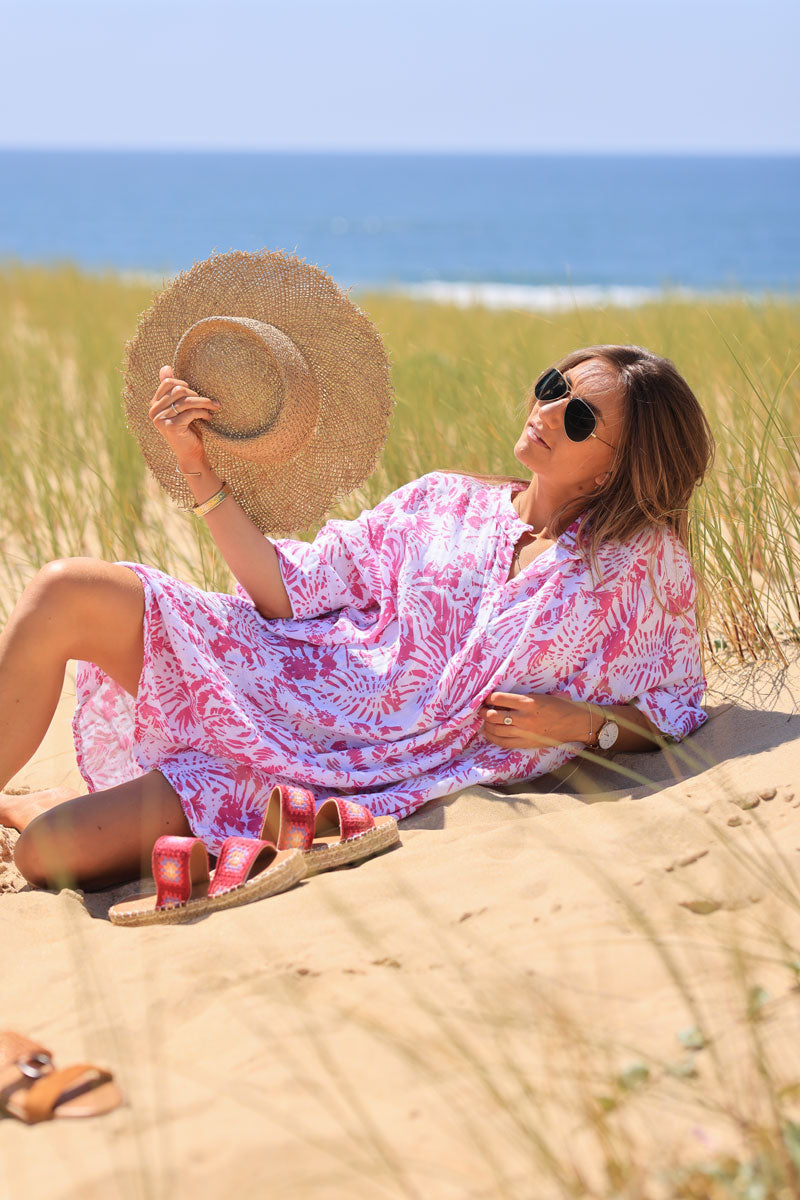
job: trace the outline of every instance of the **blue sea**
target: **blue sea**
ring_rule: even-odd
[[[0,260],[45,263],[71,261],[91,271],[112,270],[162,280],[216,250],[269,248],[290,251],[327,270],[343,287],[390,289],[454,302],[549,309],[610,300],[633,304],[666,290],[688,293],[800,294],[800,156],[557,155],[36,151],[0,150]]]

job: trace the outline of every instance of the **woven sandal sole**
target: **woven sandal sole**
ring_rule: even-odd
[[[392,818],[379,818],[375,826],[344,841],[302,852],[308,876],[351,864],[372,856],[388,849],[399,842],[400,838],[396,821]]]
[[[204,897],[161,909],[126,910],[122,907],[114,906],[114,911],[109,911],[110,920],[117,925],[145,925],[181,923],[220,909],[234,907],[274,895],[286,890],[305,877],[307,873],[302,854],[298,853],[275,868],[269,868],[250,882],[212,897]]]

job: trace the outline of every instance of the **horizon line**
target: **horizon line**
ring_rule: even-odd
[[[161,146],[79,145],[58,146],[50,145],[0,145],[0,153],[125,154],[129,153],[156,154],[299,155],[363,155],[393,157],[407,156],[516,157],[565,157],[569,156],[610,157],[800,157],[800,148],[746,148],[732,149],[710,148],[629,148],[575,149],[519,148],[514,149],[448,148],[292,147]]]

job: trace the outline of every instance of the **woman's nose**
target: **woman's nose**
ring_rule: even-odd
[[[562,398],[545,404],[539,404],[538,408],[539,418],[543,427],[556,428],[563,423],[563,409],[566,403],[566,398]]]

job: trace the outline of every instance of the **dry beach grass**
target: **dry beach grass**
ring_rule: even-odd
[[[59,1122],[33,1129],[3,1121],[0,1195],[121,1198],[202,1197],[224,1189],[241,1195],[535,1198],[781,1200],[800,1194],[798,862],[800,835],[797,487],[798,303],[663,304],[549,315],[452,309],[373,294],[355,297],[380,328],[392,358],[398,410],[380,470],[337,511],[350,516],[407,479],[439,466],[516,472],[512,451],[529,385],[544,366],[570,348],[605,341],[636,342],[673,358],[710,412],[719,446],[716,468],[698,500],[694,550],[708,583],[709,723],[683,744],[656,755],[621,756],[509,788],[473,788],[427,806],[401,826],[403,848],[350,870],[319,877],[280,896],[185,926],[121,931],[104,919],[108,905],[139,885],[93,894],[27,890],[9,862],[14,834],[0,830],[5,1025],[38,1037],[65,1063],[86,1058],[113,1066],[130,1105],[96,1122]],[[53,557],[85,553],[148,562],[208,589],[229,590],[232,580],[203,527],[164,501],[124,427],[118,370],[122,348],[151,289],[74,272],[9,268],[0,274],[0,470],[0,622],[36,568]],[[79,783],[69,738],[74,677],[69,669],[59,710],[41,750],[10,787]]]

